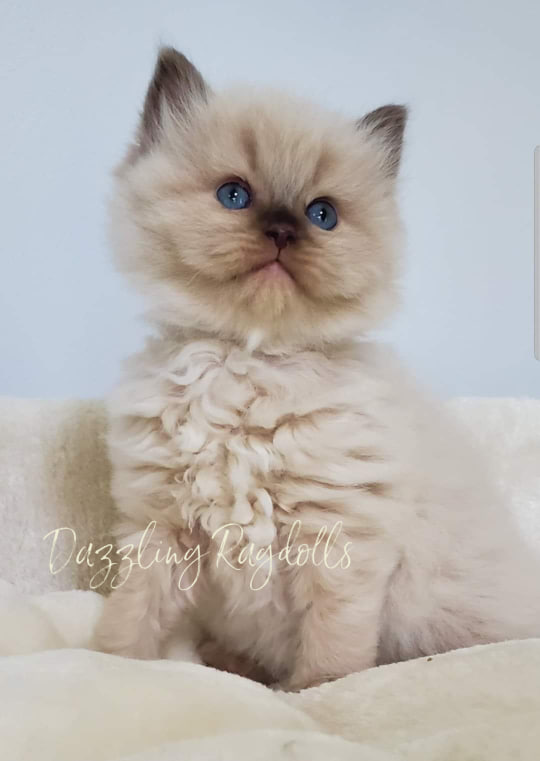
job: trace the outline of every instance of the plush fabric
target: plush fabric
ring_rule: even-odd
[[[64,589],[87,588],[93,571],[85,564],[68,563],[63,571],[53,575],[48,571],[52,539],[44,540],[46,533],[61,527],[70,527],[76,532],[78,545],[82,546],[91,541],[98,547],[108,540],[113,511],[112,502],[109,493],[109,467],[104,444],[106,420],[103,404],[92,401],[43,401],[0,397],[0,578],[13,582],[21,591],[42,592]],[[59,548],[67,552],[69,547],[66,534],[59,534]]]
[[[511,759],[538,761],[540,745],[540,639],[483,646],[370,670],[297,694],[277,693],[245,679],[194,664],[169,661],[136,661],[84,650],[104,599],[96,593],[80,591],[50,593],[33,598],[22,595],[6,584],[0,584],[0,653],[13,653],[0,659],[0,758],[12,761],[265,761],[284,759],[303,761],[434,761],[507,761]]]
[[[148,662],[126,660],[86,650],[103,601],[100,595],[86,590],[93,570],[72,560],[56,576],[49,572],[50,542],[42,539],[47,532],[67,525],[77,532],[77,546],[107,541],[113,509],[108,494],[108,465],[103,443],[105,417],[101,403],[0,399],[0,411],[0,591],[0,758],[12,761],[173,761],[232,761],[274,759],[396,760],[493,761],[514,758],[535,761],[540,757],[540,639],[483,646],[370,670],[299,694],[276,693],[244,679],[201,666],[168,661]],[[507,491],[509,504],[529,541],[540,550],[540,400],[459,400],[450,404],[491,456],[496,476]]]

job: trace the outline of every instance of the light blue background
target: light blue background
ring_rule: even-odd
[[[458,0],[454,3],[293,0],[166,1],[162,0],[26,1],[0,0],[0,144],[1,166],[0,393],[49,397],[102,395],[116,379],[121,358],[139,345],[146,328],[138,318],[142,305],[112,270],[103,231],[110,172],[132,131],[159,41],[174,44],[188,54],[216,87],[237,79],[283,85],[355,116],[387,101],[408,102],[412,111],[401,188],[408,237],[403,309],[391,332],[397,346],[421,379],[441,394],[540,395],[540,365],[533,357],[533,147],[540,142],[540,5],[534,0],[505,3]]]

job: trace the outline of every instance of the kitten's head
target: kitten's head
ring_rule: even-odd
[[[137,139],[117,172],[118,187],[113,205],[112,228],[118,265],[135,279],[150,298],[153,316],[162,323],[194,328],[243,341],[256,338],[266,344],[306,346],[361,333],[378,324],[393,305],[399,224],[393,193],[407,111],[401,106],[383,106],[354,123],[301,101],[272,92],[234,91],[215,95],[192,64],[174,49],[163,49],[160,54],[145,102]]]

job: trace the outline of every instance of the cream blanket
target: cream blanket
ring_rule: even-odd
[[[190,663],[130,661],[85,650],[103,598],[90,591],[57,591],[85,586],[90,569],[72,563],[54,577],[49,573],[49,544],[41,539],[47,532],[64,525],[76,529],[80,544],[106,537],[110,522],[110,502],[107,496],[108,471],[102,443],[104,420],[101,406],[95,403],[6,400],[0,401],[0,578],[0,689],[0,761],[120,761],[262,761],[267,759],[389,761],[399,759],[459,761],[535,760],[540,759],[540,640],[484,646],[371,670],[295,695],[278,694],[247,680]],[[540,400],[457,400],[451,405],[492,455],[501,483],[506,487],[517,518],[530,542],[540,548]]]

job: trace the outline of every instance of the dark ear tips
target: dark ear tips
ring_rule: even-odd
[[[162,47],[159,52],[151,82],[146,94],[138,135],[138,144],[139,152],[143,153],[159,140],[162,135],[164,115],[166,111],[180,116],[185,114],[194,100],[198,99],[207,100],[208,90],[203,78],[194,65],[181,53],[172,47]]]
[[[358,128],[365,130],[370,134],[377,136],[386,151],[386,168],[390,176],[396,176],[399,168],[404,132],[408,115],[408,109],[402,105],[389,104],[378,108],[364,116],[357,124]]]

